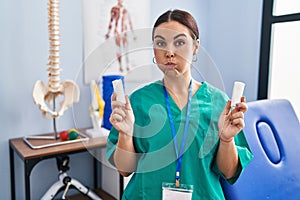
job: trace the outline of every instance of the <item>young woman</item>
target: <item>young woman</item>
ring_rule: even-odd
[[[188,12],[180,10],[172,10],[164,13],[158,18],[154,26],[152,35],[154,47],[155,62],[164,75],[162,79],[149,84],[131,94],[130,99],[126,96],[126,106],[116,100],[116,94],[112,94],[112,110],[110,121],[113,126],[107,141],[107,158],[117,168],[121,175],[126,176],[134,173],[124,192],[123,199],[171,199],[175,198],[210,199],[225,199],[222,190],[219,180],[221,176],[230,183],[234,183],[252,158],[252,154],[242,131],[244,124],[244,113],[247,109],[244,96],[234,108],[230,108],[231,102],[226,94],[206,82],[199,82],[193,79],[191,72],[191,64],[200,44],[199,33],[195,19]]]

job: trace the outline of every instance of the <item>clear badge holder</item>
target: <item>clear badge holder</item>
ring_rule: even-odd
[[[191,200],[192,198],[193,189],[193,185],[181,184],[180,183],[179,187],[176,187],[175,183],[165,183],[165,181],[162,185],[162,200]]]

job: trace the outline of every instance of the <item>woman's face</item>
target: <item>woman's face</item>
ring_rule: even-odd
[[[155,29],[154,34],[154,53],[157,64],[161,71],[166,75],[170,74],[170,72],[175,72],[175,75],[182,75],[189,74],[193,55],[196,54],[197,49],[199,44],[199,39],[196,43],[191,37],[189,29],[185,26],[176,21],[166,22],[161,24]]]

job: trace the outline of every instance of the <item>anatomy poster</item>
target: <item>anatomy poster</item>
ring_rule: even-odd
[[[124,75],[127,81],[143,81],[151,79],[151,67],[153,54],[152,49],[150,15],[149,6],[151,0],[83,0],[83,20],[84,50],[84,61],[83,65],[85,82],[88,83],[92,80],[101,80],[102,75]]]

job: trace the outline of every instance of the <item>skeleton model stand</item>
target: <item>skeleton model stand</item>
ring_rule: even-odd
[[[40,80],[36,82],[33,92],[33,97],[34,101],[42,112],[44,117],[49,119],[53,119],[54,131],[54,137],[38,136],[24,137],[24,141],[32,147],[27,139],[52,139],[56,140],[59,138],[57,134],[55,119],[58,117],[63,115],[64,111],[68,109],[73,103],[79,101],[79,89],[75,82],[69,80],[61,82],[60,79],[60,59],[59,52],[60,43],[59,39],[60,35],[59,22],[59,0],[48,0],[48,24],[50,48],[49,47],[48,78],[49,76],[48,85],[46,85]],[[59,171],[59,180],[52,185],[42,198],[43,199],[52,199],[60,191],[65,188],[62,199],[66,199],[66,195],[70,187],[74,187],[82,193],[96,200],[100,199],[97,195],[84,186],[78,181],[68,176],[66,172],[69,168],[68,164],[70,159],[66,156],[62,157],[56,157]],[[60,103],[60,109],[56,110],[55,100],[60,96],[63,96],[63,99]],[[83,141],[87,138],[83,138],[65,142],[67,143]],[[60,141],[51,146],[63,144],[65,143]],[[50,147],[48,145],[42,145],[36,148]],[[49,108],[46,102],[50,105],[53,105],[53,109]]]
[[[49,49],[48,66],[48,85],[46,85],[40,80],[36,81],[33,91],[33,97],[34,103],[38,105],[44,117],[48,119],[53,119],[54,132],[54,136],[25,136],[23,139],[30,147],[35,148],[41,148],[75,142],[83,141],[88,139],[87,137],[83,138],[83,137],[75,140],[62,142],[61,141],[50,144],[44,145],[34,146],[28,139],[52,139],[57,140],[59,137],[57,133],[56,126],[56,118],[62,116],[65,111],[75,102],[79,102],[79,89],[75,82],[71,80],[67,80],[62,82],[60,80],[60,54],[59,56],[60,48],[60,28],[59,24],[60,20],[59,15],[59,0],[48,0],[48,21],[49,41],[50,45]],[[60,103],[60,107],[57,112],[56,108],[55,101],[58,97],[62,97],[63,99]],[[52,105],[52,109],[47,105]]]
[[[48,63],[49,68],[48,69],[49,73],[48,74],[48,85],[44,85],[44,84],[41,80],[37,81],[34,87],[33,93],[33,97],[34,101],[39,107],[43,114],[44,118],[56,118],[63,115],[64,111],[68,109],[73,103],[79,101],[79,91],[78,87],[74,81],[68,80],[61,82],[60,79],[60,70],[61,72],[60,63],[60,57],[59,53],[60,49],[60,44],[59,37],[60,39],[59,18],[59,0],[48,0],[48,19],[49,41],[50,43]],[[59,97],[61,94],[64,98],[60,105],[60,109],[56,112],[55,105],[55,99]],[[53,105],[53,110],[49,108],[46,102]]]

